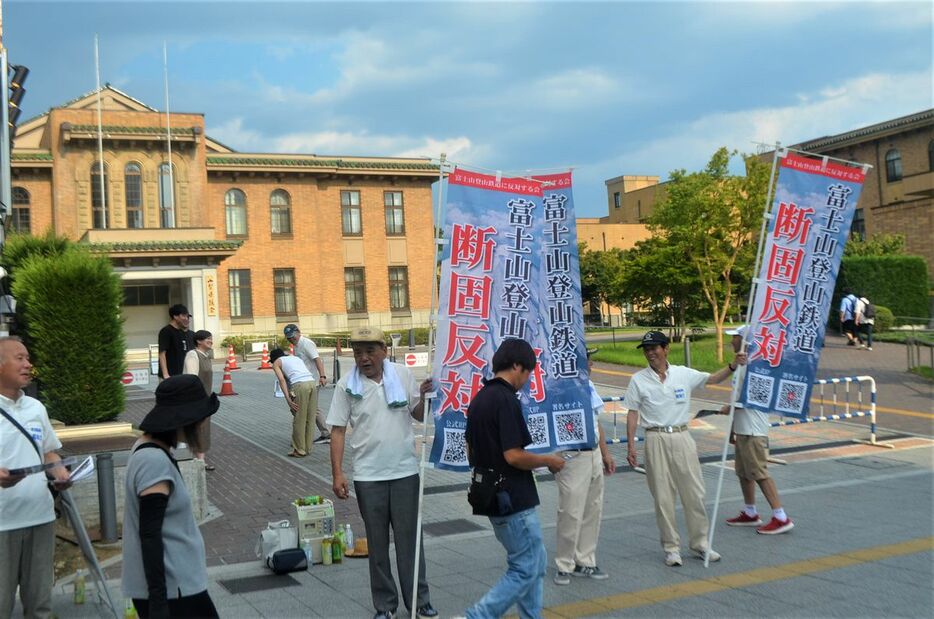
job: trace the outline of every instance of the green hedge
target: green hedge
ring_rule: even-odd
[[[884,255],[882,256],[858,256],[844,257],[842,261],[830,314],[832,325],[839,322],[839,307],[843,289],[849,288],[859,296],[866,296],[874,305],[889,308],[895,317],[910,317],[927,319],[929,315],[928,291],[930,287],[926,262],[920,256],[904,255]]]
[[[281,333],[271,334],[261,334],[231,335],[224,338],[220,343],[224,350],[217,353],[223,352],[226,356],[226,350],[230,345],[234,345],[235,353],[241,356],[247,343],[264,340],[269,341],[274,341],[275,345],[287,350],[289,343]],[[349,332],[322,334],[302,333],[321,348],[334,348],[339,338],[344,349],[348,347]],[[428,344],[428,328],[414,328],[416,345],[423,346]],[[402,334],[401,347],[408,347],[408,329],[394,330],[384,330],[387,338],[387,345],[391,344],[389,337],[391,333],[398,333]]]
[[[123,297],[120,278],[113,272],[108,258],[92,255],[81,249],[73,247],[56,256],[33,255],[19,263],[14,277],[13,293],[24,304],[30,342],[30,351],[40,389],[40,396],[52,417],[69,424],[91,423],[113,420],[123,411],[125,400],[124,388],[119,379],[125,370],[124,357],[125,344],[119,311]]]
[[[893,314],[889,308],[882,306],[876,306],[876,316],[874,320],[873,328],[874,332],[883,333],[890,331],[896,322]]]

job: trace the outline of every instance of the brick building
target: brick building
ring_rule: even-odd
[[[814,153],[873,165],[865,180],[853,225],[853,234],[868,238],[876,234],[899,234],[905,236],[907,252],[925,257],[930,272],[934,274],[934,108],[925,111],[894,119],[835,135],[822,137],[797,144],[790,147]]]
[[[49,229],[108,255],[124,282],[125,300],[123,311],[128,349],[142,350],[155,341],[157,330],[167,322],[167,308],[174,303],[186,303],[193,315],[193,328],[211,330],[218,341],[229,333],[271,333],[294,321],[307,333],[339,332],[362,322],[393,329],[427,325],[434,259],[432,237],[432,186],[439,169],[430,160],[376,157],[336,157],[237,152],[205,135],[203,114],[171,113],[171,166],[165,114],[108,85],[101,90],[104,175],[100,174],[96,90],[19,125],[12,155],[13,210],[10,225],[14,232],[40,234]]]

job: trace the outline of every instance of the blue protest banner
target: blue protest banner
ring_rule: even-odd
[[[467,409],[474,394],[482,387],[482,379],[493,376],[488,365],[497,346],[505,338],[524,338],[535,350],[540,362],[519,395],[533,441],[529,449],[540,452],[594,445],[595,438],[587,379],[576,235],[570,173],[532,179],[495,177],[456,169],[448,178],[446,218],[443,237],[448,240],[442,252],[436,346],[432,375],[438,395],[432,404],[436,432],[429,460],[439,469],[468,470],[464,436]]]
[[[795,417],[807,417],[812,387],[823,344],[827,317],[843,251],[865,176],[862,169],[787,153],[782,159],[758,277],[754,304],[750,316],[751,334],[747,335],[749,363],[740,401],[748,408]]]

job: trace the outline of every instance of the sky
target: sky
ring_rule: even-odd
[[[718,146],[755,153],[757,142],[789,144],[841,132],[934,107],[932,79],[933,4],[929,2],[283,2],[48,2],[44,0],[3,1],[3,39],[12,63],[30,67],[23,120],[95,89],[94,34],[99,34],[102,80],[160,110],[164,109],[162,42],[167,44],[171,111],[204,113],[208,135],[239,151],[341,155],[438,157],[443,151],[452,162],[476,170],[500,170],[505,176],[573,168],[577,216],[596,217],[607,215],[606,180],[623,174],[667,176],[673,169],[701,170]]]

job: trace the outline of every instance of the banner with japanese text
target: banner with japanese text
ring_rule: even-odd
[[[826,323],[844,246],[847,240],[864,178],[863,169],[787,153],[779,162],[779,172],[750,321],[753,330],[748,343],[749,363],[741,400],[747,408],[800,418],[807,416],[811,392],[824,339]]]
[[[576,231],[570,173],[530,178],[502,178],[455,169],[448,178],[443,247],[435,355],[432,374],[438,396],[433,402],[435,433],[430,459],[438,469],[468,470],[464,435],[467,409],[473,396],[482,386],[482,379],[492,377],[491,361],[498,344],[507,338],[524,338],[535,349],[539,363],[519,396],[533,442],[529,449],[541,453],[596,444],[587,377]]]

